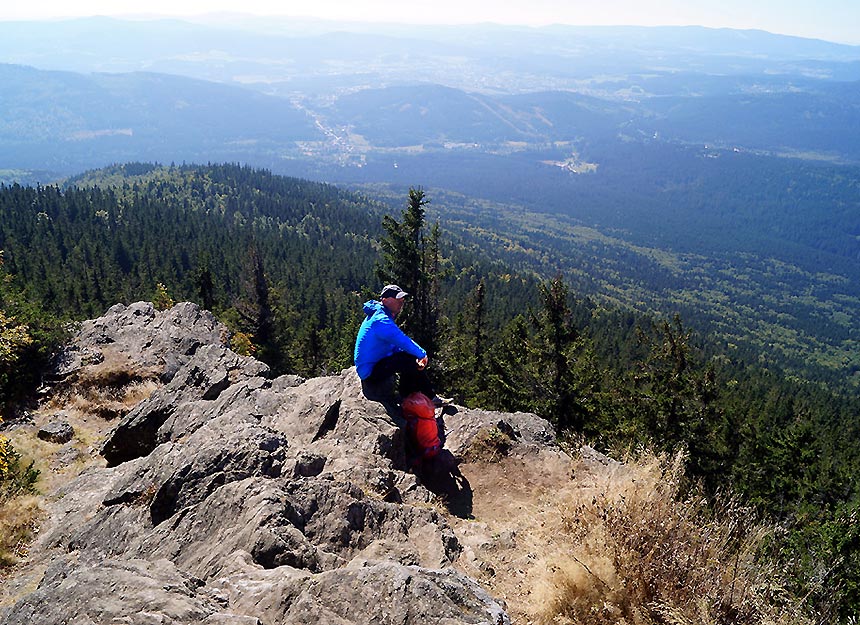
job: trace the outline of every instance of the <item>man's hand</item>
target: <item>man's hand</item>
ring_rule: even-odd
[[[427,365],[429,360],[428,355],[424,357],[416,360],[417,366],[419,370],[423,370]]]

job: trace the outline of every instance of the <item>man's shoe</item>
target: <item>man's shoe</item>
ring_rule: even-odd
[[[439,396],[440,395],[434,395],[431,400],[435,407],[440,407],[448,405],[452,402],[452,399]]]

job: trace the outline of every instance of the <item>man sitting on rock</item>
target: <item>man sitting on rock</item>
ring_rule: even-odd
[[[363,308],[366,316],[359,329],[354,350],[354,360],[362,385],[362,391],[366,398],[382,403],[389,415],[401,426],[405,424],[400,409],[400,404],[394,389],[395,374],[399,374],[399,395],[405,397],[416,391],[425,394],[439,407],[447,401],[436,395],[426,371],[428,356],[425,350],[403,332],[394,321],[403,308],[407,294],[399,286],[391,284],[384,287],[378,300],[371,300],[365,303]]]

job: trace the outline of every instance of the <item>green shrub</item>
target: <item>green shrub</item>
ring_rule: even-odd
[[[33,462],[25,463],[7,438],[0,436],[0,501],[4,501],[21,494],[35,491],[35,484],[39,475],[39,471],[35,469]]]
[[[155,292],[153,298],[153,304],[156,310],[162,311],[167,310],[173,307],[175,303],[173,299],[169,294],[167,288],[164,284],[159,282],[156,286]]]

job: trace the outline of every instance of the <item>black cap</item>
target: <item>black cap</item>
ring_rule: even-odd
[[[397,285],[392,284],[384,287],[381,293],[380,298],[381,299],[392,297],[399,299],[405,298],[408,294],[404,291]]]

